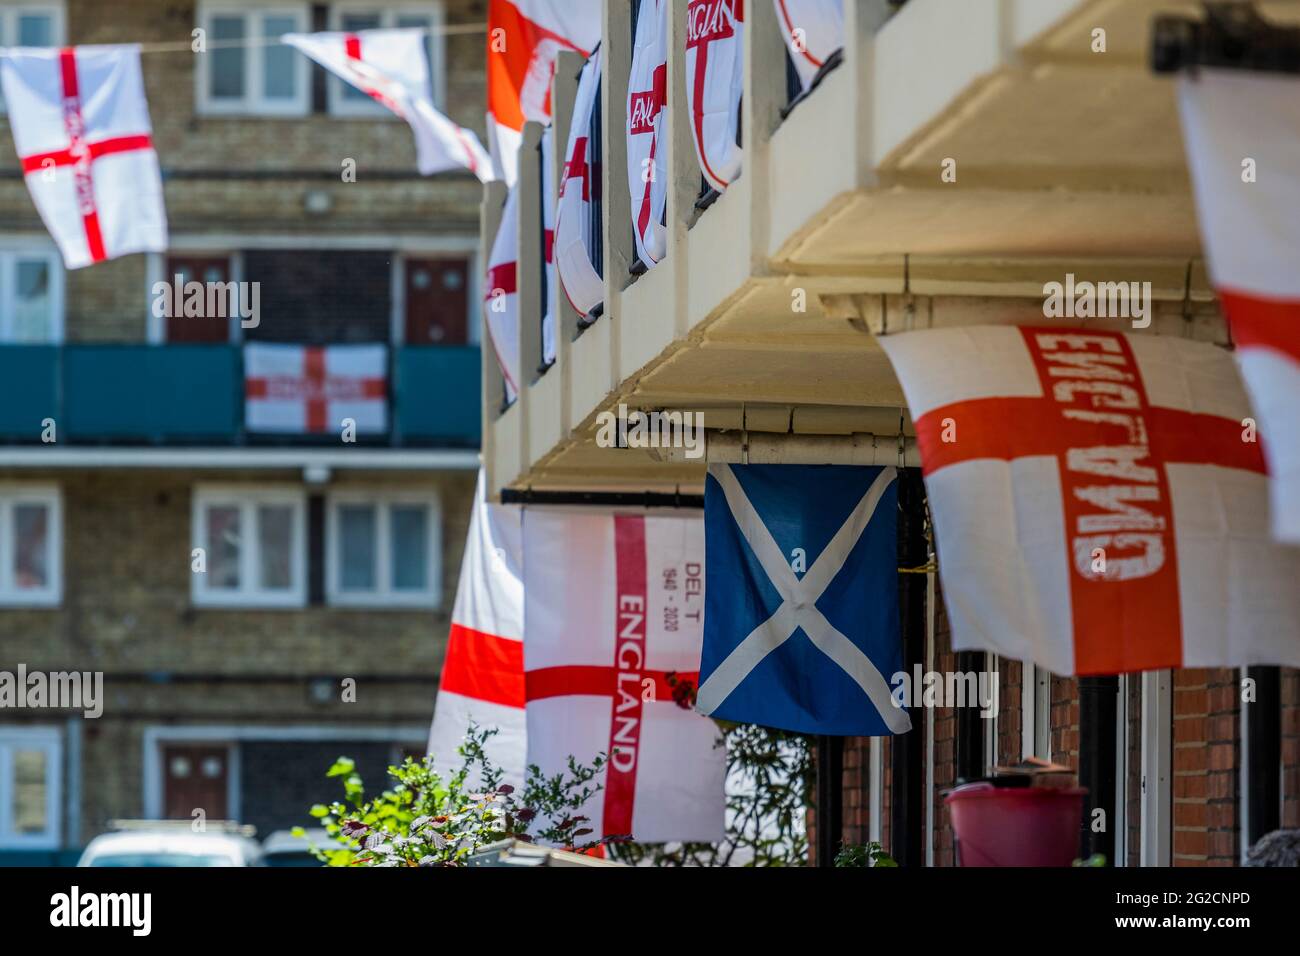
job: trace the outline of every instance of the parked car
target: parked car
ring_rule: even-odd
[[[222,821],[209,821],[202,832],[196,832],[189,821],[112,821],[114,831],[95,837],[86,848],[77,865],[81,867],[243,867],[261,865],[261,846],[253,838],[254,828]]]
[[[289,830],[274,831],[262,843],[263,865],[271,867],[311,867],[324,865],[312,852],[313,848],[321,850],[330,850],[343,848],[343,844],[334,838],[324,829],[305,830],[300,836]]]

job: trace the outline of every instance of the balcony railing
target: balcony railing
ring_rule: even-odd
[[[0,443],[40,445],[51,428],[58,444],[126,444],[212,446],[319,443],[320,437],[249,436],[244,428],[243,361],[239,347],[226,345],[158,345],[76,344],[70,345],[0,345]],[[403,447],[476,447],[480,438],[480,358],[477,346],[404,346],[391,349],[389,383],[389,433],[358,440],[358,444]]]

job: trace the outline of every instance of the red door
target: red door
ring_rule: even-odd
[[[224,343],[230,340],[230,317],[219,313],[229,312],[229,297],[224,294],[208,296],[205,284],[204,308],[202,316],[186,316],[183,311],[178,314],[170,314],[167,319],[166,338],[167,342]],[[176,257],[168,257],[166,280],[170,290],[174,285],[178,274],[181,278],[181,304],[184,304],[184,284],[193,281],[204,283],[226,283],[230,281],[230,261],[228,257]],[[215,307],[212,315],[207,314],[207,305],[210,301]],[[168,311],[175,312],[173,297],[173,307]]]
[[[464,345],[467,340],[468,291],[469,265],[466,259],[407,258],[405,265],[405,342],[409,345]]]
[[[177,744],[162,747],[164,778],[164,814],[167,819],[193,820],[195,809],[201,809],[208,821],[228,819],[229,750],[226,746]]]

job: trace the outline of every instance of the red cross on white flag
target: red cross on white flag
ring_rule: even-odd
[[[718,841],[724,836],[725,748],[715,746],[721,733],[711,720],[695,712],[685,691],[696,687],[701,653],[704,598],[704,531],[702,517],[623,515],[537,509],[524,510],[525,645],[524,650],[528,761],[550,776],[566,769],[570,755],[584,765],[603,752],[609,761],[597,780],[603,787],[581,812],[591,819],[592,838],[630,834],[639,842]]]
[[[627,111],[628,175],[635,240],[639,257],[648,267],[656,264],[666,255],[667,231],[664,223],[668,181],[666,144],[661,141],[666,128],[667,58],[667,0],[640,0],[629,86]]]
[[[433,103],[424,29],[398,29],[342,33],[286,34],[282,39],[408,122],[415,136],[418,168],[423,176],[463,167],[485,182],[493,178],[491,162],[474,132],[457,125],[436,109]]]
[[[587,61],[580,75],[564,157],[565,161],[556,214],[553,256],[560,288],[569,306],[580,316],[584,316],[604,301],[603,275],[596,269],[594,253],[600,227],[593,215],[593,195],[600,189],[600,167],[593,168],[590,137],[593,121],[599,122],[595,109],[601,78],[601,54],[598,49]]]
[[[900,379],[914,420],[931,508],[955,650],[984,650],[1037,663],[1058,674],[1108,674],[1169,667],[1233,667],[1257,664],[1300,665],[1300,551],[1275,544],[1269,538],[1267,482],[1261,445],[1242,424],[1250,409],[1230,353],[1213,346],[1178,338],[1059,327],[1029,328],[977,326],[886,335],[879,339]]]
[[[345,419],[354,421],[357,434],[384,433],[387,429],[387,350],[385,345],[365,345],[320,347],[263,343],[250,343],[244,347],[246,411],[245,426],[251,432],[306,434],[343,433]]]
[[[136,44],[52,49],[9,49],[0,62],[0,73],[13,136],[28,188],[40,215],[59,248],[67,268],[74,269],[132,253],[165,251],[169,242],[158,158],[152,143],[151,127]]]
[[[686,92],[697,156],[705,178],[715,190],[722,191],[741,173],[742,151],[737,138],[743,88],[744,0],[690,0],[687,7],[686,70]]]
[[[774,0],[778,21],[803,88],[808,89],[819,71],[836,51],[842,49],[844,42],[844,20],[842,0]]]

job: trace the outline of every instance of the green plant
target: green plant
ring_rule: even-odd
[[[583,841],[593,832],[579,811],[601,787],[592,782],[604,765],[604,755],[583,766],[570,756],[567,772],[545,777],[537,766],[529,766],[523,791],[502,783],[502,772],[490,759],[483,744],[497,732],[471,726],[461,747],[462,767],[446,779],[433,769],[431,757],[387,768],[394,785],[368,800],[353,760],[341,756],[329,770],[327,776],[342,779],[344,800],[312,806],[310,813],[343,847],[334,849],[313,848],[318,859],[331,866],[456,866],[485,846],[509,837],[584,851],[619,838]]]
[[[884,851],[880,843],[872,841],[866,844],[842,844],[834,860],[834,867],[898,867],[897,862]]]

